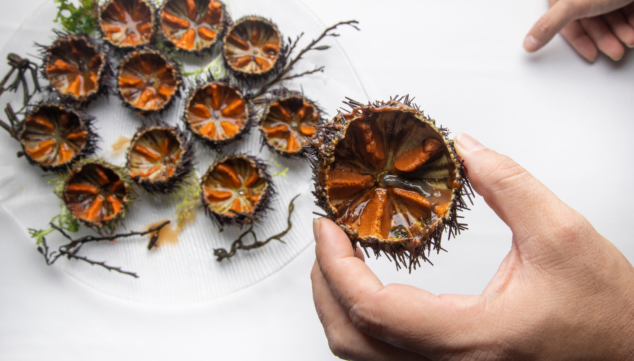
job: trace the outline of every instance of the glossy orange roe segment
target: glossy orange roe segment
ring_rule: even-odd
[[[216,166],[216,171],[221,174],[222,174],[224,178],[228,183],[228,185],[234,187],[238,187],[240,186],[242,182],[239,177],[237,173],[233,168],[228,165],[222,164],[220,164]]]
[[[100,25],[107,41],[116,46],[137,46],[145,44],[149,44],[152,34],[152,10],[148,4],[140,0],[113,0],[102,9]]]
[[[430,210],[430,203],[428,199],[416,192],[403,189],[399,188],[394,188],[393,190],[395,194],[402,198],[407,204],[413,205],[424,211],[428,213]]]
[[[433,157],[441,151],[442,144],[437,140],[432,138],[428,138],[421,144],[402,153],[397,159],[394,164],[394,167],[398,170],[405,172],[409,172],[418,168],[424,164],[432,157]]]
[[[329,173],[326,182],[328,192],[328,196],[334,199],[347,198],[366,188],[371,187],[374,183],[374,179],[371,175],[363,174],[348,171],[334,170]]]
[[[382,229],[381,225],[384,211],[387,200],[387,190],[379,188],[375,190],[373,198],[368,202],[363,211],[360,218],[359,233],[359,237],[383,237],[381,230]]]

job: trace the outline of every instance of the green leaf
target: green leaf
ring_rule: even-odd
[[[96,17],[98,6],[97,0],[80,0],[81,5],[77,7],[68,0],[54,0],[54,2],[58,4],[58,12],[54,21],[62,24],[63,27],[70,32],[75,33],[82,33],[91,34],[95,29],[98,23]]]

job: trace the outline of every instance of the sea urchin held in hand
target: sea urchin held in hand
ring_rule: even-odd
[[[458,223],[458,210],[468,209],[462,197],[470,195],[471,188],[462,165],[458,160],[451,140],[447,139],[448,131],[438,126],[406,97],[385,102],[379,101],[365,105],[350,100],[347,104],[353,109],[348,113],[339,113],[331,122],[319,127],[310,154],[313,162],[316,202],[347,234],[356,247],[357,241],[363,247],[371,248],[377,257],[382,252],[395,261],[398,269],[402,265],[410,269],[420,266],[420,259],[428,261],[426,254],[433,250],[440,251],[442,233],[447,230],[450,238],[465,229],[466,225]]]
[[[201,182],[203,203],[207,213],[212,219],[216,220],[221,228],[227,224],[233,224],[240,227],[245,223],[259,219],[268,210],[275,191],[273,184],[265,163],[252,156],[238,154],[224,158],[211,165]]]

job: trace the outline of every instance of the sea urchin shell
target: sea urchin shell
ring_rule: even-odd
[[[182,80],[176,64],[158,51],[146,49],[138,51],[134,51],[125,57],[121,62],[118,75],[118,85],[119,93],[124,102],[142,115],[165,110],[173,100],[178,93]]]
[[[278,99],[270,104],[264,113],[260,127],[264,140],[269,147],[275,151],[283,155],[298,155],[303,153],[303,147],[309,145],[311,137],[315,135],[316,131],[315,127],[320,123],[320,111],[313,103],[302,96],[295,94]]]
[[[18,134],[18,139],[24,149],[24,153],[31,162],[36,164],[44,170],[65,171],[73,162],[94,152],[97,136],[91,126],[93,118],[76,110],[52,103],[42,103],[33,108],[27,115]]]
[[[100,228],[112,228],[116,222],[123,218],[127,210],[128,203],[133,199],[129,186],[129,180],[120,169],[100,160],[93,159],[83,161],[74,168],[66,180],[62,193],[64,203],[74,217],[91,227]]]
[[[457,222],[457,211],[467,207],[462,198],[471,188],[453,148],[453,142],[447,139],[447,130],[436,127],[435,121],[425,116],[408,98],[402,99],[363,105],[354,101],[347,102],[353,109],[349,114],[340,113],[329,123],[320,128],[314,144],[315,193],[318,205],[346,232],[355,246],[359,242],[362,247],[372,248],[378,257],[382,250],[390,258],[410,269],[420,264],[419,260],[428,261],[425,253],[433,249],[439,251],[442,233],[446,229],[454,236],[467,227]]]
[[[222,36],[226,29],[226,25],[229,21],[224,5],[220,1],[214,0],[166,0],[161,7],[160,23],[163,34],[172,45],[178,49],[183,51],[197,53],[210,49]]]
[[[164,126],[143,127],[137,132],[131,141],[127,157],[127,167],[129,176],[137,183],[141,185],[150,193],[170,193],[182,182],[184,177],[193,170],[193,144],[176,128]]]
[[[250,110],[241,92],[236,88],[220,81],[214,81],[197,88],[189,96],[185,109],[183,119],[188,128],[197,136],[213,147],[223,146],[237,139],[250,128]]]
[[[227,224],[234,224],[240,227],[251,219],[258,220],[269,207],[271,199],[275,192],[270,175],[265,164],[256,158],[244,155],[234,155],[222,159],[212,164],[207,172],[203,177],[201,183],[203,204],[208,215],[217,221],[221,228]]]
[[[229,29],[224,39],[223,49],[223,53],[225,61],[231,70],[237,75],[244,77],[256,77],[271,73],[282,61],[283,56],[281,50],[283,41],[280,33],[274,23],[259,17],[252,16],[248,16],[240,19]]]
[[[44,48],[44,76],[49,80],[52,87],[64,97],[74,102],[85,103],[92,99],[101,91],[103,78],[109,69],[105,55],[92,40],[85,35],[60,35],[52,45]]]
[[[131,48],[144,45],[149,45],[153,34],[154,26],[154,9],[150,2],[146,0],[110,0],[100,8],[99,19],[100,27],[104,35],[103,39],[112,45],[118,48]]]

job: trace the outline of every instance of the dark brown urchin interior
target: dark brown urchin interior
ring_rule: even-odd
[[[167,0],[161,8],[161,30],[170,43],[179,49],[190,52],[199,52],[211,48],[222,34],[225,29],[225,24],[227,16],[224,7],[221,2],[214,0]]]
[[[222,82],[210,82],[196,89],[189,97],[185,111],[184,120],[190,130],[212,145],[223,145],[235,139],[247,130],[249,125],[249,110],[246,101],[238,89]]]
[[[443,231],[447,226],[451,235],[465,228],[456,221],[456,210],[467,208],[462,200],[464,184],[468,184],[454,151],[452,142],[446,138],[446,130],[436,128],[435,123],[407,101],[404,103],[393,101],[379,102],[365,106],[354,102],[352,112],[345,114],[341,113],[330,123],[320,130],[315,144],[318,160],[314,165],[317,172],[316,192],[318,203],[327,213],[350,237],[354,244],[359,241],[363,247],[370,247],[378,254],[384,252],[404,265],[415,268],[421,258],[426,261],[425,251],[440,250],[440,240]]]
[[[124,48],[129,48],[144,45],[149,45],[153,34],[154,22],[154,10],[151,4],[146,0],[111,0],[101,7],[99,18],[99,23],[104,36],[102,38],[114,46]]]
[[[136,182],[142,185],[148,192],[168,193],[173,190],[176,185],[181,182],[183,177],[192,170],[192,162],[193,150],[181,133],[175,128],[164,126],[153,126],[139,130],[131,141],[127,157],[127,167],[129,176]]]
[[[311,138],[316,134],[315,126],[319,124],[320,114],[316,106],[306,99],[298,95],[293,95],[275,101],[269,106],[264,115],[260,127],[261,131],[267,144],[276,151],[282,154],[289,155],[301,154],[303,147],[309,144]]]
[[[203,204],[208,214],[218,221],[221,227],[225,224],[236,224],[240,226],[249,220],[244,216],[233,212],[245,214],[257,220],[269,206],[270,199],[274,192],[273,184],[264,163],[252,157],[241,155],[237,155],[225,158],[211,165],[209,169],[203,177],[201,183]]]
[[[46,48],[47,55],[44,60],[44,73],[53,88],[61,94],[79,102],[84,102],[100,91],[101,83],[107,65],[105,55],[85,36],[68,35],[59,37],[52,46]]]
[[[176,66],[158,51],[146,50],[132,52],[121,61],[118,77],[118,86],[119,92],[122,98],[128,105],[144,114],[160,111],[165,109],[171,102],[176,95],[181,82],[181,78]]]
[[[87,161],[73,170],[65,183],[62,196],[63,201],[74,217],[90,226],[99,228],[115,222],[125,214],[127,203],[130,197],[130,192],[121,174],[113,167],[98,161]]]
[[[262,75],[271,71],[275,68],[281,56],[282,38],[275,24],[267,20],[257,17],[244,17],[236,22],[228,31],[224,39],[223,54],[226,62],[233,71],[241,75],[252,76]]]
[[[64,170],[76,160],[93,152],[95,147],[94,141],[96,136],[89,125],[92,118],[86,117],[80,113],[55,104],[41,104],[28,114],[18,135],[19,140],[28,158],[45,170]]]

